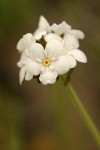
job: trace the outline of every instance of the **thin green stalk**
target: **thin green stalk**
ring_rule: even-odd
[[[66,85],[68,94],[73,103],[76,107],[81,116],[87,127],[91,133],[95,140],[99,148],[100,148],[100,134],[98,130],[88,114],[85,109],[79,98],[74,90],[74,89],[70,83],[69,83]]]

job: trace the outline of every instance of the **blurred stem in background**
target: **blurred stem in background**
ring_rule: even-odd
[[[64,94],[66,93],[62,93],[65,91],[61,90],[64,88],[62,88],[60,83],[55,83],[57,84],[52,85],[50,98],[52,101],[52,105],[54,108],[54,114],[55,128],[56,134],[58,138],[60,148],[59,146],[59,149],[63,149],[64,150],[68,149],[68,148],[70,144],[70,139],[69,126],[70,122],[69,119],[69,115],[67,114],[71,114],[68,112],[70,111],[65,98],[64,99]],[[66,108],[67,106],[67,110]]]
[[[80,114],[87,127],[91,133],[95,140],[99,148],[100,148],[100,134],[98,130],[88,114],[85,109],[79,98],[74,90],[74,89],[70,83],[69,81],[66,86],[67,90],[67,92],[74,105],[76,106],[76,108]]]

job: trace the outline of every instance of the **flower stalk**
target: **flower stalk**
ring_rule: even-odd
[[[94,138],[94,139],[97,144],[100,150],[100,134],[98,130],[88,114],[80,100],[75,91],[70,82],[68,84],[67,82],[66,89],[67,87],[67,92],[71,100],[80,114],[81,116],[81,117],[89,130],[91,134]]]

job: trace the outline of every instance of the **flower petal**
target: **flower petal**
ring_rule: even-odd
[[[61,35],[65,33],[71,29],[71,26],[69,25],[64,21],[62,23],[58,25],[54,23],[51,27],[51,30],[58,34],[59,35]]]
[[[64,56],[59,57],[59,59],[53,62],[52,61],[51,68],[53,69],[59,74],[61,75],[69,71],[70,68],[74,68],[76,65],[76,60],[73,58],[69,56],[66,55]]]
[[[39,79],[41,83],[45,85],[50,84],[52,84],[56,82],[56,79],[58,74],[54,71],[49,69],[50,68],[45,68],[44,70],[40,75]]]
[[[21,60],[17,62],[17,65],[20,69],[23,65],[23,60],[22,62]]]
[[[22,37],[18,42],[17,46],[17,50],[21,52],[24,48],[23,39]]]
[[[45,34],[45,38],[44,36],[46,42],[49,42],[53,40],[57,40],[61,42],[63,42],[63,39],[61,37],[54,33],[50,33],[46,35]]]
[[[20,59],[17,63],[17,65],[19,68],[23,67],[24,64],[25,66],[26,62],[26,61],[28,57],[26,53],[27,50],[21,54],[21,58]]]
[[[45,16],[40,16],[39,23],[38,27],[33,34],[34,38],[37,40],[41,39],[42,37],[42,36],[46,35],[47,32],[50,32],[50,26],[48,22],[44,17]]]
[[[68,55],[73,56],[73,58],[74,58],[78,61],[84,63],[88,62],[87,61],[87,58],[85,54],[80,50],[76,49],[70,51],[69,50]]]
[[[31,33],[27,33],[27,34],[23,36],[24,37],[20,39],[17,45],[17,48],[20,52],[24,50],[29,48],[31,44],[32,45],[35,41],[35,39],[34,39],[32,34]]]
[[[19,80],[21,86],[23,80],[24,80],[26,69],[27,68],[23,67],[20,69],[19,76]]]
[[[49,59],[50,58],[52,60],[59,57],[59,56],[63,55],[63,45],[61,44],[62,43],[56,40],[54,40],[49,42],[48,42],[45,49],[47,53]]]
[[[70,33],[71,35],[78,39],[83,39],[85,35],[84,34],[82,31],[78,30],[71,30]]]
[[[74,68],[75,67],[77,63],[75,59],[72,57],[67,55],[67,60],[69,60],[70,64],[70,68]]]
[[[66,34],[64,37],[64,41],[65,41],[64,45],[67,51],[68,50],[75,49],[79,47],[79,43],[77,39],[73,36],[69,34]]]
[[[42,59],[43,59],[45,55],[45,51],[42,45],[37,43],[36,43],[32,45],[29,50],[29,54],[31,59],[36,61],[40,60],[38,61],[42,61]]]
[[[40,16],[39,23],[39,29],[42,31],[49,31],[50,30],[50,26],[48,22],[44,16]]]
[[[29,73],[35,76],[39,75],[42,69],[43,65],[42,64],[35,61],[33,61],[30,59],[28,59],[26,63],[26,68]]]
[[[31,73],[27,72],[26,71],[25,80],[27,80],[28,81],[32,79],[33,77],[33,75]]]

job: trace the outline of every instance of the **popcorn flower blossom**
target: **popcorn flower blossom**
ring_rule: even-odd
[[[85,37],[84,36],[83,32],[79,30],[75,30],[71,29],[71,26],[69,25],[64,21],[60,24],[58,25],[54,23],[54,24],[50,26],[46,19],[42,16],[41,15],[39,22],[38,28],[36,30],[33,34],[29,33],[25,34],[19,41],[17,45],[17,50],[20,52],[21,56],[19,61],[17,64],[20,69],[19,77],[20,79],[20,85],[24,79],[25,77],[25,80],[30,80],[36,76],[38,76],[41,83],[45,85],[55,83],[58,76],[67,73],[70,69],[75,67],[77,63],[77,61],[84,63],[88,62],[87,61],[86,55],[80,50],[79,49],[79,39],[83,39]]]

